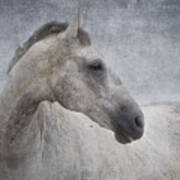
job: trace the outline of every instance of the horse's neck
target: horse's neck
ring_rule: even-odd
[[[2,128],[2,124],[5,124],[6,120],[9,116],[10,113],[12,110],[13,105],[14,107],[15,101],[17,97],[15,96],[16,92],[13,91],[12,85],[8,82],[6,82],[1,92],[0,97],[0,123]]]
[[[22,121],[22,122],[26,120],[28,116],[34,113],[39,103],[44,100],[49,100],[49,91],[46,84],[46,79],[38,79],[34,81],[27,85],[25,84],[27,83],[19,83],[19,88],[18,85],[18,80],[13,79],[9,78],[3,89],[1,93],[0,100],[0,127],[1,125],[0,135],[1,137],[3,133],[4,134],[8,126],[12,126],[13,127],[17,120],[18,122]]]
[[[51,100],[52,96],[52,92],[50,88],[49,78],[48,77],[51,70],[51,66],[49,63],[48,58],[49,47],[52,46],[52,45],[55,40],[51,38],[48,42],[44,43],[43,41],[38,42],[30,48],[13,68],[9,73],[9,77],[0,96],[0,115],[1,117],[3,113],[7,118],[16,106],[19,100],[26,97],[29,98],[34,99],[33,101],[39,102],[42,100]]]

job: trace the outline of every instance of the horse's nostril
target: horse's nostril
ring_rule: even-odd
[[[141,129],[143,128],[143,121],[142,117],[138,116],[136,117],[135,117],[134,121],[136,128]]]

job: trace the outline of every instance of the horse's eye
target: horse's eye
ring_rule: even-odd
[[[102,71],[104,68],[104,66],[101,60],[99,59],[97,59],[95,60],[89,64],[89,68],[94,71]]]

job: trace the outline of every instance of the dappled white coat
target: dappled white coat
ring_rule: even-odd
[[[159,104],[142,107],[145,115],[146,123],[145,133],[142,139],[127,145],[120,144],[115,139],[112,132],[100,127],[86,116],[80,113],[70,111],[64,108],[58,103],[52,103],[44,100],[39,106],[36,112],[32,117],[31,123],[26,130],[20,144],[23,148],[18,148],[19,154],[21,158],[15,159],[2,157],[3,161],[0,161],[1,169],[0,174],[2,180],[90,180],[175,180],[180,180],[180,154],[179,150],[180,144],[180,104],[176,103],[171,103]]]
[[[75,21],[74,24],[70,25],[64,33],[57,36],[50,37],[34,44],[22,57],[19,63],[13,61],[15,65],[9,74],[9,78],[0,96],[0,180],[161,180],[180,179],[180,163],[179,159],[180,135],[179,131],[180,127],[180,103],[147,106],[143,108],[146,123],[145,134],[141,140],[132,143],[128,145],[121,144],[116,141],[112,132],[103,128],[82,113],[73,112],[64,108],[58,103],[53,101],[57,100],[59,103],[61,98],[54,98],[54,91],[59,95],[63,96],[65,92],[60,88],[62,84],[56,82],[60,82],[62,74],[59,70],[60,65],[58,59],[64,60],[64,44],[60,55],[59,51],[61,47],[60,39],[73,40],[77,36],[79,21]],[[87,102],[83,102],[80,107],[85,106]],[[97,119],[100,119],[101,113],[99,113]],[[77,106],[75,99],[73,106]],[[68,103],[72,104],[72,98]],[[72,93],[73,97],[77,94]],[[96,121],[102,125],[100,121]],[[76,92],[78,88],[75,88]]]

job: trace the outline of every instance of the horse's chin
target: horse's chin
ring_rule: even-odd
[[[120,143],[125,144],[130,143],[135,140],[133,138],[126,135],[125,134],[115,133],[115,139]]]

